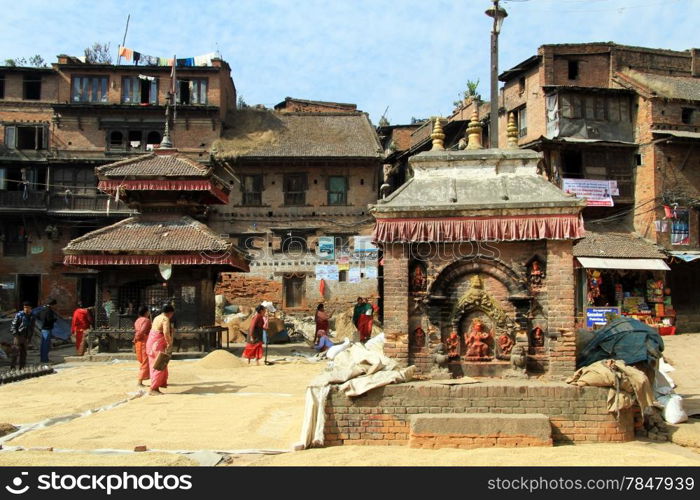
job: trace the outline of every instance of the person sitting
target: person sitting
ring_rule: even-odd
[[[335,344],[330,340],[325,330],[320,330],[317,332],[318,340],[314,347],[318,352],[323,352],[327,350]]]

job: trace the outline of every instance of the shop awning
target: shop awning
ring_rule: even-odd
[[[661,270],[666,271],[671,269],[663,259],[646,259],[624,258],[610,258],[588,257],[576,257],[582,267],[593,269],[613,269],[636,270]]]
[[[700,259],[700,251],[670,251],[671,255],[686,262],[690,262],[695,260]]]

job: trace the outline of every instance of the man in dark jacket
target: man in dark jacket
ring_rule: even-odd
[[[11,370],[16,367],[17,359],[19,356],[19,369],[23,369],[26,363],[27,349],[27,345],[34,328],[34,318],[32,314],[32,308],[30,302],[24,302],[23,309],[16,314],[11,323],[10,330],[13,336],[13,347],[11,357]]]
[[[52,307],[56,305],[57,301],[54,299],[50,299],[48,303],[44,308],[39,315],[39,318],[41,322],[41,336],[40,357],[41,363],[48,363],[49,359],[48,356],[51,344],[52,331],[57,319],[58,319],[56,314]]]

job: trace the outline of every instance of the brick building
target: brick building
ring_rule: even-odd
[[[695,172],[700,164],[700,155],[693,147],[700,137],[700,90],[698,50],[678,51],[626,46],[608,43],[542,45],[536,54],[499,75],[503,85],[499,98],[500,142],[504,141],[508,117],[512,114],[518,131],[518,146],[543,152],[545,174],[556,185],[575,191],[589,185],[601,193],[589,196],[589,203],[583,212],[590,241],[575,251],[580,268],[577,283],[577,309],[582,316],[587,306],[619,305],[629,294],[651,303],[648,293],[638,291],[650,281],[662,281],[672,289],[664,308],[658,295],[648,309],[630,310],[648,318],[650,310],[655,324],[676,323],[679,328],[690,329],[700,327],[700,317],[693,306],[700,298],[692,285],[700,276],[700,262],[690,262],[697,256],[700,221],[697,210],[697,195],[700,183]],[[456,110],[450,120],[460,120],[472,113],[477,105],[469,102]],[[672,273],[662,260],[666,255],[674,255]],[[591,283],[591,272],[599,272],[598,281]],[[489,121],[482,104],[478,115]],[[610,190],[604,191],[605,183],[610,181]],[[638,251],[621,250],[622,245]],[[590,259],[609,259],[606,263]],[[580,257],[589,260],[584,266]]]
[[[0,263],[0,311],[12,309],[26,299],[35,304],[50,296],[58,299],[60,312],[70,313],[80,299],[88,305],[95,302],[95,275],[92,271],[62,266],[62,250],[71,239],[130,215],[132,210],[98,191],[95,168],[113,161],[145,153],[160,143],[164,125],[166,94],[171,85],[170,66],[121,66],[82,63],[78,58],[61,55],[51,68],[0,67],[0,232],[3,242]],[[215,58],[210,66],[177,68],[177,118],[170,134],[183,155],[208,164],[211,145],[220,135],[223,121],[235,102],[236,92],[227,62]]]
[[[378,297],[380,278],[376,250],[371,244],[372,221],[367,205],[376,202],[381,180],[382,150],[375,131],[365,113],[355,111],[354,105],[288,99],[272,110],[247,108],[236,112],[222,138],[214,146],[212,157],[217,164],[235,174],[238,184],[232,191],[229,206],[216,208],[212,216],[212,227],[237,239],[239,245],[251,254],[250,274],[225,277],[221,289],[242,305],[256,305],[262,300],[271,300],[288,311],[307,312],[313,310],[318,302],[325,301],[328,310],[346,309],[360,296]]]

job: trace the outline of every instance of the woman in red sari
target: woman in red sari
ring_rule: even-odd
[[[319,302],[315,316],[315,330],[314,345],[318,342],[319,338],[319,331],[329,332],[329,316],[324,310],[324,304]]]
[[[159,389],[161,387],[167,388],[168,371],[167,366],[162,370],[156,370],[153,366],[160,352],[172,353],[173,331],[171,320],[174,314],[174,307],[170,304],[166,304],[162,309],[162,313],[154,319],[152,325],[147,341],[146,348],[150,369],[150,394],[155,395],[162,394]]]
[[[366,299],[364,299],[364,306],[361,310],[358,320],[357,327],[360,337],[360,342],[364,344],[371,336],[373,325],[373,314],[378,308]]]
[[[85,331],[91,328],[92,324],[92,320],[89,308],[83,308],[80,303],[79,306],[74,312],[72,319],[71,332],[75,337],[75,342],[77,354],[81,357],[84,353],[84,337]]]
[[[151,324],[149,308],[146,306],[141,306],[138,311],[138,317],[134,325],[135,333],[133,342],[137,359],[140,365],[139,368],[138,383],[139,387],[143,385],[143,380],[149,379],[150,375],[149,365],[149,361],[146,349],[147,341],[152,324]]]
[[[266,310],[264,306],[260,305],[256,309],[256,313],[252,319],[246,341],[246,346],[242,355],[244,358],[248,359],[248,363],[250,364],[251,359],[256,359],[256,363],[260,365],[260,360],[263,356],[263,329],[265,320],[264,315]]]

